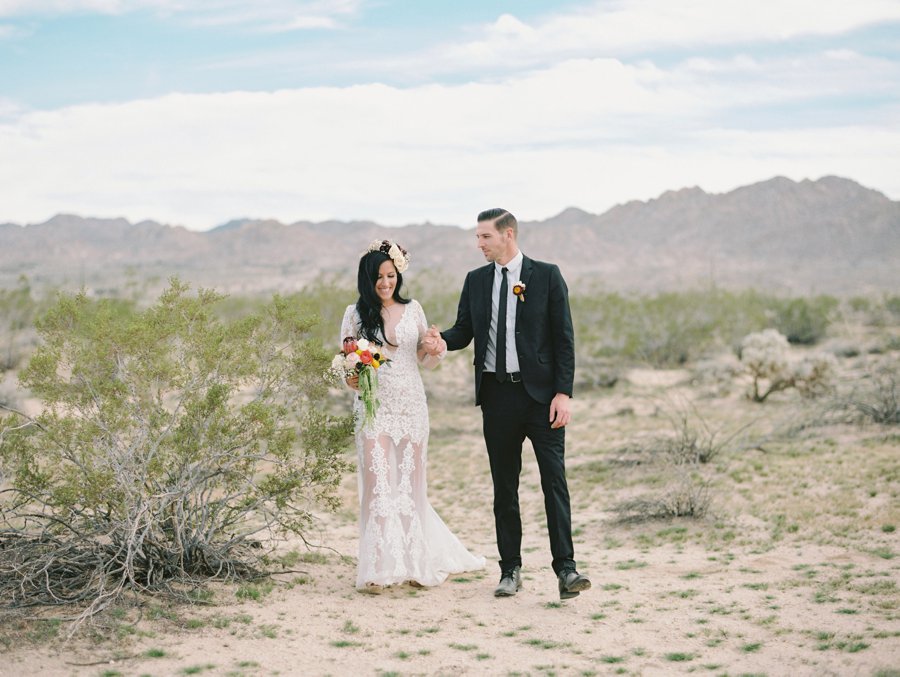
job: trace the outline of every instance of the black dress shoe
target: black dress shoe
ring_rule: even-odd
[[[518,590],[522,588],[521,575],[521,567],[517,566],[510,570],[502,572],[500,581],[494,592],[495,597],[503,597],[512,596],[516,594]]]
[[[591,583],[589,579],[585,576],[572,569],[567,569],[560,572],[558,576],[560,599],[564,600],[576,597],[583,591],[590,589]]]

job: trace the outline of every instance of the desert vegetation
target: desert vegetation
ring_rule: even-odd
[[[174,283],[161,295],[124,290],[95,295],[35,291],[24,281],[0,295],[0,343],[5,355],[0,381],[2,508],[0,539],[0,645],[15,661],[47,656],[49,674],[287,674],[293,664],[276,658],[278,647],[299,646],[313,674],[333,672],[335,664],[365,673],[439,673],[449,665],[472,674],[633,674],[692,671],[726,674],[802,673],[888,675],[900,665],[900,592],[896,587],[900,490],[898,382],[900,378],[900,297],[788,298],[751,291],[706,290],[648,295],[614,293],[587,287],[570,289],[578,343],[575,420],[568,433],[568,464],[579,565],[591,574],[596,588],[572,605],[558,602],[547,558],[539,480],[527,453],[521,488],[526,535],[526,590],[515,602],[521,623],[496,626],[490,486],[477,409],[472,405],[471,350],[449,356],[438,370],[425,374],[432,419],[428,494],[446,522],[490,563],[486,571],[450,580],[435,590],[398,589],[376,599],[353,591],[356,486],[347,418],[348,393],[328,388],[320,376],[338,346],[340,318],[353,290],[327,279],[287,297],[225,297]],[[410,280],[430,320],[441,327],[455,317],[456,289],[443,278]],[[207,653],[210,640],[239,648]]]
[[[204,580],[258,578],[257,534],[290,532],[301,537],[311,522],[311,505],[334,506],[333,489],[348,466],[341,456],[350,432],[349,419],[332,417],[318,405],[326,390],[320,377],[330,357],[308,331],[316,320],[300,306],[278,297],[232,323],[218,319],[212,309],[222,298],[205,289],[192,296],[184,284],[175,280],[156,302],[141,311],[121,299],[90,300],[85,294],[61,295],[36,324],[41,341],[19,376],[22,387],[39,400],[41,412],[31,415],[8,404],[0,433],[0,457],[11,485],[5,490],[0,567],[0,592],[11,606],[80,605],[82,619],[120,600],[124,591],[177,593],[187,598]]]

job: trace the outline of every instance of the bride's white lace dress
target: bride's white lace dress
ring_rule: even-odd
[[[395,346],[385,344],[380,351],[392,361],[378,369],[378,398],[380,405],[373,421],[365,426],[359,399],[354,400],[357,417],[356,437],[360,507],[360,538],[357,589],[372,584],[383,586],[413,581],[426,586],[439,585],[451,574],[483,568],[485,560],[470,553],[444,523],[428,502],[426,478],[429,420],[425,393],[419,370],[420,365],[431,368],[439,364],[440,358],[426,355],[421,346],[427,327],[425,315],[419,303],[413,300],[392,312],[384,312],[386,338]],[[341,337],[359,337],[359,318],[354,304],[347,308],[342,322]]]

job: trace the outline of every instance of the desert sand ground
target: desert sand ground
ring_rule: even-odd
[[[31,625],[8,624],[0,674],[61,676],[168,675],[666,675],[670,674],[900,676],[900,562],[896,527],[900,521],[900,439],[896,426],[861,425],[825,419],[820,405],[788,390],[759,405],[743,397],[746,383],[726,370],[625,371],[614,388],[577,391],[574,423],[569,427],[567,459],[579,569],[593,579],[593,588],[572,601],[560,602],[552,570],[536,465],[527,443],[521,489],[524,524],[524,589],[512,599],[493,598],[497,575],[488,466],[480,433],[480,411],[471,404],[470,365],[462,354],[425,377],[431,403],[430,498],[437,511],[470,549],[489,559],[484,571],[455,576],[435,589],[393,588],[378,596],[355,592],[356,480],[350,473],[342,484],[343,509],[323,516],[311,540],[326,547],[309,551],[297,540],[278,545],[290,571],[255,585],[213,587],[209,603],[180,607],[149,598],[138,608],[120,609],[66,642],[64,626],[40,636]],[[706,484],[710,507],[703,517],[623,522],[615,508],[627,499],[658,496]],[[659,451],[659,436],[676,434],[680,416],[695,430],[706,428],[729,442],[708,463],[679,467]],[[871,360],[896,361],[892,354],[842,359],[845,374],[861,373]]]

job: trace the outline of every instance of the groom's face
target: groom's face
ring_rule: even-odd
[[[493,220],[478,222],[476,229],[477,246],[482,252],[488,262],[503,261],[508,256],[512,239],[512,233],[511,229],[504,229],[502,232],[497,230]]]

